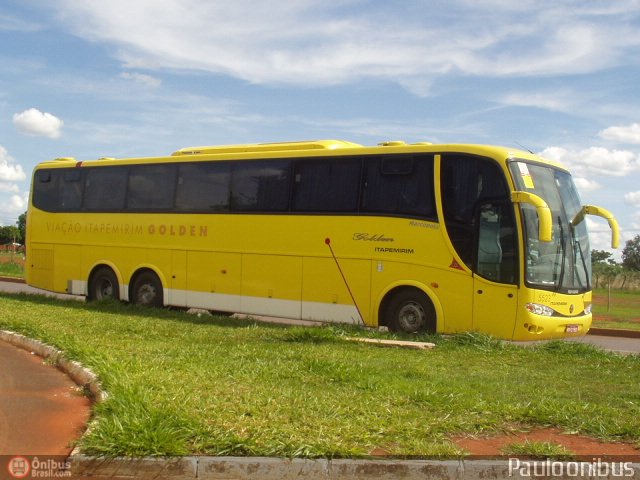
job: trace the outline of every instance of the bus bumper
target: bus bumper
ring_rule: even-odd
[[[527,312],[527,314],[518,319],[514,331],[513,340],[522,341],[530,341],[585,336],[591,327],[592,321],[592,313],[571,317],[560,317],[539,315]]]

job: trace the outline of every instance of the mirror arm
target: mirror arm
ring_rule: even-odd
[[[572,225],[575,226],[584,220],[585,215],[592,215],[601,217],[606,219],[612,231],[611,248],[616,249],[619,247],[619,225],[613,214],[604,208],[592,205],[585,205],[572,221]]]
[[[539,221],[539,229],[538,236],[540,241],[548,242],[552,241],[552,227],[553,223],[552,218],[551,211],[547,203],[540,197],[532,193],[523,191],[515,191],[511,193],[511,201],[515,203],[526,203],[535,207]]]

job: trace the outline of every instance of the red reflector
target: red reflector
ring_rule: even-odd
[[[449,268],[457,269],[460,270],[464,270],[462,266],[457,262],[455,258],[454,258],[449,266]]]

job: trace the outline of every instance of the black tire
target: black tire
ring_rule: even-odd
[[[403,290],[396,294],[390,301],[387,308],[386,316],[386,324],[390,331],[406,333],[436,333],[436,313],[433,304],[426,294],[416,289],[409,290]]]
[[[119,284],[117,278],[117,277],[111,268],[107,267],[99,267],[91,276],[89,282],[87,300],[94,301],[111,299],[120,300]]]
[[[163,300],[163,289],[162,284],[157,275],[150,271],[145,271],[136,276],[136,277],[131,290],[131,302],[138,305],[153,307],[162,307],[164,303]]]

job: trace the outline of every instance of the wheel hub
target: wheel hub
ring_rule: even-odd
[[[426,315],[424,310],[421,305],[416,302],[410,302],[401,307],[398,315],[400,323],[405,327],[405,330],[416,330],[424,324],[426,320]]]
[[[113,295],[113,286],[111,282],[107,280],[103,280],[98,290],[98,295],[100,299],[111,298]]]
[[[143,305],[149,305],[153,304],[156,296],[156,292],[154,287],[150,284],[146,284],[141,286],[138,292],[137,299],[137,303]]]

